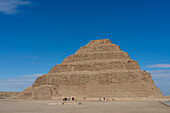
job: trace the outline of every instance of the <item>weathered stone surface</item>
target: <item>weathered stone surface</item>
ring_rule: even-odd
[[[130,59],[127,53],[126,53],[122,51],[115,51],[113,52],[96,52],[85,54],[83,54],[71,55],[65,58],[62,63],[76,62],[83,61],[99,60],[112,59]]]
[[[85,47],[81,47],[74,55],[71,55],[64,59],[62,63],[55,66],[46,74],[45,74],[40,77],[38,77],[32,86],[26,90],[23,91],[17,98],[36,99],[51,99],[67,97],[82,98],[112,98],[135,97],[161,97],[162,95],[158,88],[156,88],[154,84],[150,74],[144,71],[140,70],[138,63],[135,61],[130,59],[128,54],[120,50],[120,48],[116,45],[111,43],[108,39],[101,40],[91,41]]]
[[[40,100],[51,99],[55,96],[58,96],[58,88],[54,86],[50,85],[41,85],[43,86],[35,87],[30,87],[23,91],[23,93],[22,91],[20,95],[17,95],[17,98],[26,99],[33,99]]]
[[[67,72],[80,71],[97,71],[101,70],[114,69],[119,69],[132,70],[136,70],[140,69],[137,62],[132,60],[95,60],[93,61],[88,61],[78,62],[72,63],[74,62],[68,63],[63,63],[55,66],[48,72],[51,73]]]
[[[0,92],[0,99],[10,98],[14,98],[15,96],[19,94],[19,92]]]

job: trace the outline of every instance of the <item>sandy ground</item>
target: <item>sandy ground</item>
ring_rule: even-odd
[[[151,101],[133,102],[82,102],[82,105],[59,105],[51,106],[53,105],[48,105],[49,102],[56,102],[54,101],[34,101],[16,100],[11,100],[1,99],[0,102],[0,113],[170,113],[170,107],[164,105],[157,101]]]

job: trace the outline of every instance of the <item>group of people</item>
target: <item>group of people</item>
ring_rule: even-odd
[[[63,101],[70,101],[70,98],[63,98]],[[76,99],[72,98],[72,102],[73,101]]]

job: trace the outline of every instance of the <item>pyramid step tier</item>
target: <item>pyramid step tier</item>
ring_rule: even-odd
[[[100,40],[93,40],[89,42],[86,46],[93,46],[107,44],[114,44],[108,39],[104,39]]]
[[[111,69],[116,69],[133,70],[138,70],[140,69],[138,63],[136,61],[132,60],[124,60],[120,59],[122,60],[99,60],[83,61],[79,62],[65,63],[59,64],[53,67],[49,72],[50,73],[68,72],[77,71],[95,71]]]
[[[79,54],[71,55],[65,58],[62,63],[76,62],[81,61],[91,60],[95,60],[110,59],[130,59],[128,54],[126,52],[120,51],[111,51],[107,52],[96,52],[84,54]]]
[[[99,45],[85,46],[80,48],[75,54],[85,54],[95,52],[111,51],[121,51],[119,47],[120,46],[118,46],[114,44],[101,44],[103,45]]]
[[[144,71],[140,70],[119,71],[115,71],[109,70],[111,71],[103,72],[90,72],[86,71],[82,72],[62,73],[50,74],[42,75],[42,76],[37,78],[37,79],[33,85],[33,87],[38,87],[46,85],[50,85],[54,86],[58,88],[59,95],[66,96],[75,96],[100,97],[128,97],[134,97],[139,96],[143,97],[151,95],[159,95],[157,91],[157,89],[154,85],[151,77],[150,74]]]
[[[100,82],[98,83],[104,85],[112,83],[120,84],[125,83],[132,83],[145,82],[149,84],[149,83],[153,83],[152,79],[149,73],[146,72],[142,70],[110,70],[112,69],[105,71],[86,71],[68,72],[55,73],[49,74],[45,74],[40,77],[39,76],[33,85],[33,87],[41,86],[42,85],[52,85],[56,86],[61,85],[84,85],[91,81],[92,80]]]

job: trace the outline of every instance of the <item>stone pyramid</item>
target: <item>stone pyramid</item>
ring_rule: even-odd
[[[57,99],[67,97],[79,99],[98,98],[108,98],[141,97],[161,97],[162,95],[158,88],[156,88],[154,84],[150,74],[140,69],[139,64],[135,61],[130,59],[127,53],[120,50],[119,46],[115,45],[111,41],[107,39],[97,40],[91,41],[85,46],[80,48],[76,53],[65,58],[62,63],[55,66],[46,74],[42,75],[43,76],[37,78],[33,85],[22,92],[17,98],[32,99]]]

